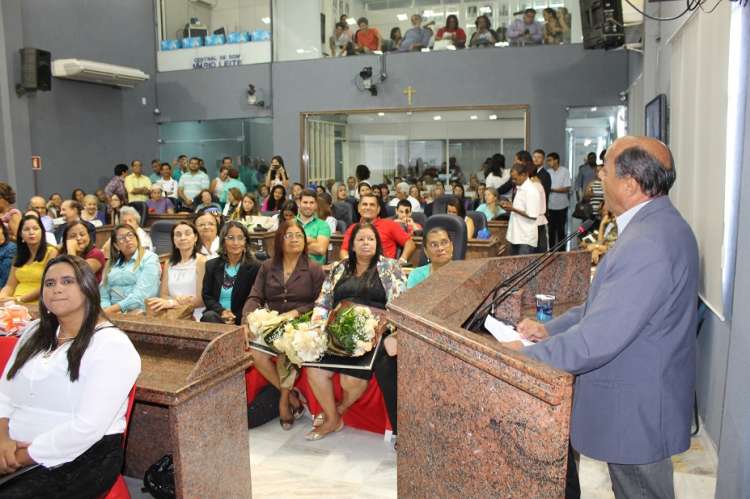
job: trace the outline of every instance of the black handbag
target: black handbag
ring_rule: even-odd
[[[157,499],[176,499],[175,488],[174,467],[172,454],[165,455],[147,469],[144,475],[142,492],[146,492]]]

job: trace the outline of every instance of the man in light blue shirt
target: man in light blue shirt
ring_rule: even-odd
[[[514,20],[510,25],[507,31],[507,35],[513,45],[518,45],[541,44],[543,40],[543,27],[541,23],[535,21],[536,11],[531,8],[525,10],[522,18]]]
[[[188,171],[181,176],[178,183],[178,191],[179,197],[186,206],[192,208],[194,203],[194,198],[199,194],[201,190],[209,188],[210,183],[208,175],[200,170],[200,160],[194,156],[188,163]]]
[[[411,51],[416,51],[429,47],[429,42],[434,32],[428,27],[435,23],[432,20],[423,27],[421,26],[422,20],[422,16],[419,14],[413,14],[411,17],[412,28],[407,30],[399,46],[398,51],[402,52]]]

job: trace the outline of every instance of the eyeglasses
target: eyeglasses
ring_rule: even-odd
[[[300,232],[288,232],[284,234],[283,238],[284,240],[301,239],[305,238],[305,234]]]
[[[116,236],[116,241],[119,242],[124,242],[135,239],[137,237],[132,233],[127,233],[125,234]]]
[[[235,242],[243,242],[247,239],[243,236],[236,236],[228,235],[224,237],[225,242],[226,241]]]
[[[447,248],[451,243],[452,242],[448,239],[444,239],[439,241],[435,241],[428,243],[428,247],[432,250]]]

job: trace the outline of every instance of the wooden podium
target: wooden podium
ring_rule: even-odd
[[[241,328],[235,326],[117,315],[112,315],[114,324],[127,333],[141,357],[142,370],[137,382],[136,400],[130,422],[126,451],[125,475],[141,479],[148,467],[167,453],[173,454],[177,498],[208,498],[251,497],[250,464],[244,372],[251,362],[249,353],[245,351],[245,339]]]
[[[399,421],[398,464],[398,496],[413,498],[497,497],[502,498],[560,498],[564,496],[573,377],[501,346],[492,336],[465,331],[461,326],[471,314],[487,297],[494,285],[526,265],[534,256],[519,256],[452,262],[417,287],[404,293],[389,306],[389,317],[398,327],[398,417]],[[556,295],[554,315],[585,300],[590,281],[590,254],[582,251],[560,254],[520,291],[523,314],[534,314],[536,293]]]

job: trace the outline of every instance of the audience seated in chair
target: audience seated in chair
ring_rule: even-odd
[[[162,275],[159,296],[147,300],[147,306],[154,313],[158,314],[181,308],[186,312],[177,318],[185,319],[188,314],[198,321],[202,318],[205,309],[202,296],[203,277],[205,273],[206,263],[206,257],[197,252],[199,238],[197,229],[191,222],[181,221],[172,226],[171,233],[172,250],[168,262]]]
[[[37,498],[64,495],[68,497],[100,497],[112,487],[120,473],[124,461],[123,434],[125,429],[128,396],[141,370],[140,358],[127,335],[108,322],[99,304],[100,298],[95,276],[84,260],[68,255],[62,255],[51,260],[42,277],[39,321],[34,321],[22,332],[0,381],[0,448],[2,452],[0,474],[7,474],[28,466],[38,465],[3,485],[1,496],[7,498]]]
[[[252,254],[248,232],[244,225],[236,221],[227,221],[222,228],[220,238],[219,255],[207,262],[202,289],[202,296],[206,309],[200,321],[207,322],[234,324],[239,325],[242,317],[242,309],[254,283],[259,268],[259,264]]]
[[[307,238],[300,222],[293,220],[281,224],[275,236],[275,253],[272,258],[262,264],[242,311],[242,322],[246,323],[247,315],[259,308],[265,307],[285,315],[290,318],[296,318],[312,310],[326,276],[320,266],[307,257]],[[280,407],[280,424],[285,431],[291,429],[295,419],[301,416],[303,408],[298,396],[291,390],[296,379],[297,371],[293,367],[291,373],[277,371],[277,366],[281,367],[281,363],[274,364],[272,354],[253,350],[254,367],[262,374],[264,378],[281,392]],[[287,375],[282,378],[282,373]]]
[[[345,300],[371,307],[383,309],[405,289],[405,278],[398,263],[394,260],[384,257],[380,238],[374,225],[367,221],[353,226],[351,251],[347,258],[336,265],[324,283],[313,313],[313,321],[325,321],[332,310]],[[367,388],[373,371],[367,370],[307,368],[309,381],[316,398],[323,408],[324,413],[315,418],[312,431],[305,436],[309,440],[318,440],[331,433],[339,431],[343,428],[343,415],[351,405],[355,403]],[[338,405],[334,398],[333,386],[331,380],[335,371],[341,373],[341,384],[344,394]],[[379,350],[375,355],[380,355]]]
[[[161,271],[158,256],[142,246],[136,231],[130,224],[120,224],[113,229],[109,242],[109,256],[100,288],[102,309],[107,313],[124,313],[137,310],[142,312],[145,308],[145,300],[157,295],[160,283],[160,275]]]
[[[26,216],[22,218],[18,227],[16,238],[16,255],[5,286],[0,290],[0,303],[10,298],[19,303],[37,303],[40,293],[41,279],[46,263],[58,254],[57,249],[46,242],[44,229],[38,216]]]

